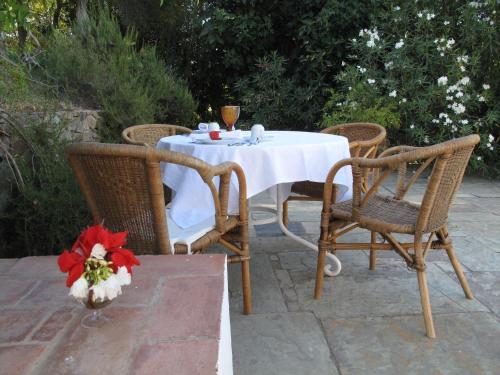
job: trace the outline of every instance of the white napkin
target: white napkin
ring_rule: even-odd
[[[242,137],[242,131],[240,130],[233,130],[235,131],[227,132],[220,132],[220,138],[223,139],[241,139]],[[210,139],[210,137],[208,133],[191,133],[190,136],[193,140],[206,140]]]

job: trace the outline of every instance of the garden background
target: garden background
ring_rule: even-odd
[[[492,178],[500,176],[499,140],[500,132],[499,83],[500,79],[498,12],[498,1],[452,1],[310,0],[306,1],[242,0],[231,1],[135,0],[3,0],[0,6],[0,257],[53,254],[61,251],[81,228],[90,223],[83,200],[64,156],[67,122],[53,119],[60,109],[81,108],[98,110],[101,118],[97,131],[102,141],[119,142],[121,130],[131,125],[143,123],[169,123],[193,127],[200,121],[220,121],[218,108],[225,104],[239,104],[243,110],[238,125],[246,128],[257,121],[270,129],[316,130],[338,123],[357,121],[376,122],[388,128],[389,144],[426,145],[473,133],[481,134],[481,141],[471,160],[469,172]]]

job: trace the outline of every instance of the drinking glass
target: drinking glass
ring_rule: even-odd
[[[223,106],[221,109],[221,115],[223,120],[227,127],[227,130],[230,131],[234,130],[234,126],[237,121],[239,117],[240,111],[240,107],[238,106]]]

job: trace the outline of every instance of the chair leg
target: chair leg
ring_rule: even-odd
[[[371,238],[370,257],[369,270],[374,270],[376,266],[376,251],[373,247],[373,244],[375,244],[377,239],[377,233],[373,231],[371,233]]]
[[[447,228],[445,227],[436,233],[441,242],[449,244],[449,246],[446,250],[448,256],[456,274],[459,281],[462,287],[466,298],[469,299],[473,299],[473,294],[471,291],[460,264],[456,256],[450,239],[448,235]]]
[[[429,338],[435,338],[436,336],[433,321],[431,308],[429,294],[426,277],[425,271],[417,271],[418,282],[420,291],[421,301],[425,326],[426,330],[426,333]]]
[[[454,250],[452,246],[450,246],[446,251],[452,265],[454,269],[458,279],[463,289],[465,295],[467,299],[473,299],[473,294],[471,291],[467,281],[464,275],[459,262],[455,254]]]
[[[326,260],[327,247],[323,247],[322,245],[319,245],[318,259],[317,264],[317,268],[315,286],[314,298],[317,299],[321,299],[323,290],[324,273],[324,269]]]
[[[250,270],[249,259],[242,261],[241,265],[242,271],[242,278],[243,300],[243,312],[246,316],[252,313],[252,297],[250,281]]]
[[[283,223],[286,228],[288,228],[288,200],[285,200],[283,203]]]

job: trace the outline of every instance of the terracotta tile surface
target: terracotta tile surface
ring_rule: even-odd
[[[141,266],[134,269],[132,285],[123,288],[123,294],[101,311],[109,319],[103,327],[96,329],[82,326],[81,321],[90,311],[69,297],[64,275],[59,272],[56,257],[33,257],[11,262],[0,278],[0,374],[116,374],[216,374],[221,308],[224,286],[225,255],[206,255],[180,256],[140,256]]]

